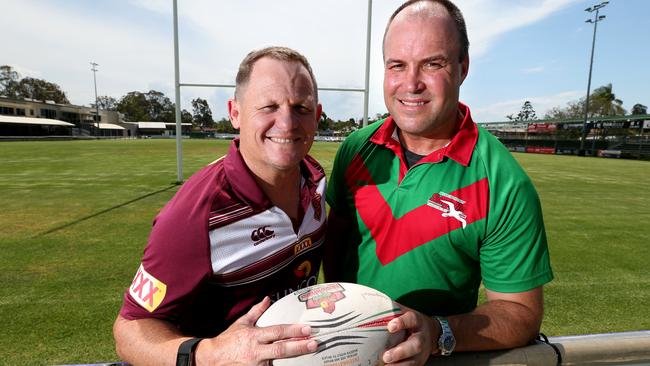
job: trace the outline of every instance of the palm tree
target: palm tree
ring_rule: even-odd
[[[590,114],[593,116],[604,116],[625,115],[627,111],[622,107],[623,101],[616,98],[616,97],[612,90],[612,84],[610,83],[594,90],[591,96],[591,100],[589,108]]]
[[[631,112],[632,115],[643,115],[647,114],[648,107],[642,104],[638,103],[634,105]]]

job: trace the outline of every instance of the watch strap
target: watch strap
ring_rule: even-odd
[[[455,340],[450,326],[449,325],[448,321],[445,317],[437,316],[433,316],[439,323],[441,327],[441,332],[437,342],[438,350],[442,356],[449,356],[453,351],[455,347]],[[451,347],[447,346],[448,341],[451,341]]]
[[[195,366],[194,354],[197,344],[204,338],[191,338],[181,343],[178,349],[176,362],[176,366]]]

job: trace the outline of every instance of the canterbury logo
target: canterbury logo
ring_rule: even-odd
[[[268,226],[263,226],[251,232],[251,239],[254,243],[254,245],[257,245],[261,243],[274,237],[275,237],[274,231],[269,229],[268,230]]]

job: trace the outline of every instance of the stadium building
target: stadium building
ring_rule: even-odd
[[[37,139],[50,138],[65,139],[88,138],[119,138],[142,137],[175,137],[175,122],[125,122],[118,111],[99,110],[99,116],[95,108],[68,104],[58,104],[52,101],[41,101],[29,99],[12,99],[0,96],[0,139]],[[182,135],[189,135],[191,124],[182,123]]]
[[[563,154],[576,155],[580,154],[581,142],[584,120],[543,120],[496,122],[481,123],[480,125],[497,137],[510,151],[549,154]],[[592,117],[586,124],[587,131],[584,143],[584,155],[623,158],[650,159],[650,115],[629,115],[622,116]]]

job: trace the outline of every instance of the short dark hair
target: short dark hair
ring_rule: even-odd
[[[247,54],[240,64],[236,77],[235,98],[247,84],[250,78],[254,64],[260,59],[266,57],[279,61],[298,62],[306,68],[310,76],[313,85],[316,103],[318,100],[318,90],[316,80],[311,67],[308,61],[303,55],[296,51],[287,47],[273,46],[260,49],[254,50]]]
[[[382,43],[382,53],[383,51],[384,43],[390,26],[396,16],[404,9],[418,2],[429,2],[435,4],[439,4],[444,7],[452,18],[456,26],[458,32],[460,43],[460,62],[464,61],[465,58],[468,57],[469,43],[465,21],[462,13],[458,7],[455,4],[448,0],[408,0],[395,10],[395,11],[391,16],[386,27]]]

